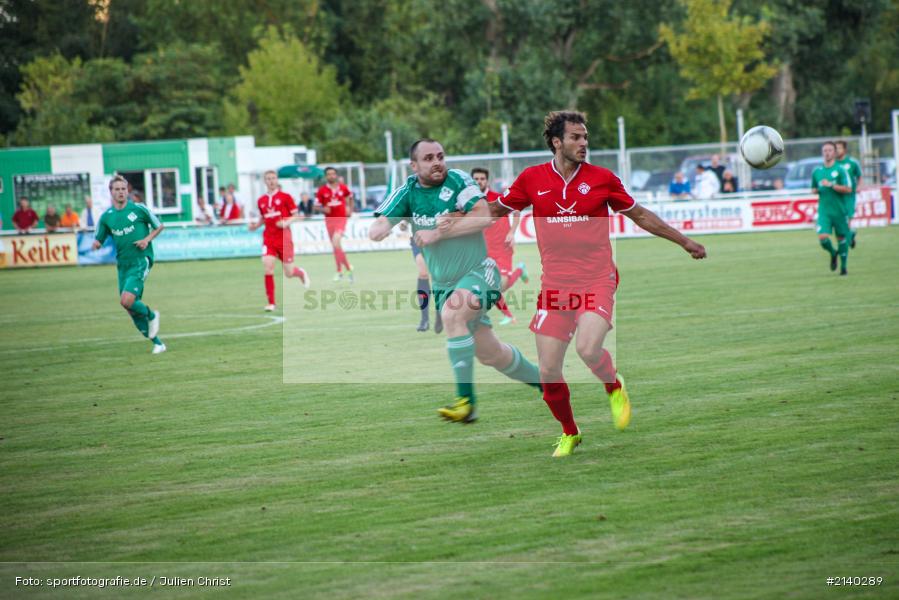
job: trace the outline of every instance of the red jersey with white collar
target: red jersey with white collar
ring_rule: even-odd
[[[509,217],[508,215],[501,218],[484,230],[484,236],[487,248],[487,252],[488,256],[495,258],[511,251],[509,247],[505,244],[505,240],[511,229]],[[488,203],[494,202],[501,198],[501,194],[491,190],[486,191],[486,199]]]
[[[533,205],[534,224],[543,268],[542,283],[544,289],[563,289],[580,288],[617,279],[609,238],[609,225],[610,209],[619,212],[630,210],[637,203],[625,190],[619,178],[608,169],[584,163],[579,166],[567,182],[556,169],[554,161],[524,169],[499,202],[511,210],[520,210]]]
[[[326,218],[331,217],[345,217],[347,214],[346,208],[347,202],[352,193],[345,184],[339,184],[335,190],[331,188],[326,184],[320,187],[316,193],[316,201],[323,207],[330,207],[330,212],[326,214]]]
[[[260,197],[257,202],[260,214],[264,219],[264,228],[263,239],[277,242],[281,241],[282,235],[285,230],[277,226],[278,221],[297,214],[298,210],[294,200],[290,195],[282,191],[276,191],[273,195],[266,194]]]

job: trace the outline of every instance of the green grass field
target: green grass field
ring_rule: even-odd
[[[162,311],[167,353],[153,357],[117,303],[113,267],[0,272],[0,355],[3,383],[0,404],[0,598],[144,597],[148,588],[48,588],[47,577],[155,577],[156,597],[213,597],[223,589],[199,586],[198,577],[231,577],[228,598],[899,598],[899,484],[897,478],[899,374],[899,229],[862,230],[845,279],[832,274],[812,232],[702,237],[711,258],[699,263],[661,239],[618,242],[617,358],[634,400],[633,427],[620,434],[612,429],[607,401],[595,382],[572,385],[572,403],[586,441],[569,460],[550,458],[558,427],[539,396],[524,386],[493,383],[480,386],[481,421],[469,427],[441,423],[434,410],[453,396],[441,339],[432,333],[418,334],[416,313],[352,314],[288,310],[285,327],[301,324],[299,339],[263,313],[262,270],[257,260],[158,264],[147,283],[146,301]],[[352,255],[359,276],[355,288],[413,286],[415,275],[410,254],[406,251]],[[533,340],[526,328],[532,310],[520,309],[518,325],[498,330],[534,358]],[[323,355],[333,364],[335,383],[285,384],[317,367]],[[319,288],[350,289],[330,282],[330,256],[304,258]],[[391,363],[431,373],[438,383],[411,385],[391,373]],[[827,577],[883,576],[881,586],[832,589]],[[194,587],[162,587],[162,577],[193,577]],[[337,318],[353,331],[352,344],[332,332]],[[15,586],[16,576],[42,578],[41,587]],[[519,255],[537,267],[536,247],[520,247]]]

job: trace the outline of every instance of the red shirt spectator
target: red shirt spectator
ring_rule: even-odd
[[[236,202],[233,196],[229,194],[225,194],[225,202],[221,207],[219,216],[221,221],[224,223],[240,221],[242,218],[242,214],[240,206]]]
[[[21,198],[19,203],[19,207],[14,213],[12,219],[16,229],[20,233],[29,233],[32,228],[39,222],[39,215],[31,208],[27,199]]]

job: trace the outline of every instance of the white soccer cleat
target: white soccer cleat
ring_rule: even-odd
[[[152,339],[158,336],[160,326],[160,312],[156,311],[153,319],[149,321],[148,338]]]
[[[276,307],[275,304],[269,304],[265,306],[264,309],[266,312],[270,312],[274,311]]]
[[[166,344],[154,344],[152,352],[154,354],[159,354],[165,352],[167,349],[165,345]]]
[[[302,282],[305,289],[309,289],[311,285],[311,279],[307,271],[303,268],[299,268],[300,276]]]

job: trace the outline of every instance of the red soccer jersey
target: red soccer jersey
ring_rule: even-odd
[[[339,184],[336,190],[332,190],[327,184],[320,186],[316,193],[316,201],[323,207],[330,207],[330,212],[325,215],[326,217],[345,217],[347,213],[346,210],[347,201],[351,197],[352,193],[347,186],[343,184]]]
[[[537,241],[543,269],[542,282],[544,289],[569,289],[590,286],[616,277],[609,236],[609,208],[618,212],[630,210],[637,203],[625,190],[619,178],[607,169],[582,162],[567,183],[551,161],[524,169],[499,202],[512,210],[521,210],[532,204]]]
[[[499,219],[493,224],[484,230],[484,236],[487,248],[487,252],[488,256],[495,258],[510,252],[510,248],[505,244],[505,240],[511,229],[511,226],[508,215]],[[501,198],[501,194],[491,190],[486,191],[486,199],[488,203],[494,202]]]
[[[284,230],[277,226],[277,222],[282,219],[287,218],[297,213],[297,207],[292,197],[288,194],[282,191],[277,191],[272,195],[266,194],[260,197],[257,202],[260,213],[263,217],[265,226],[263,236],[265,240],[269,240],[275,243],[280,243]]]

